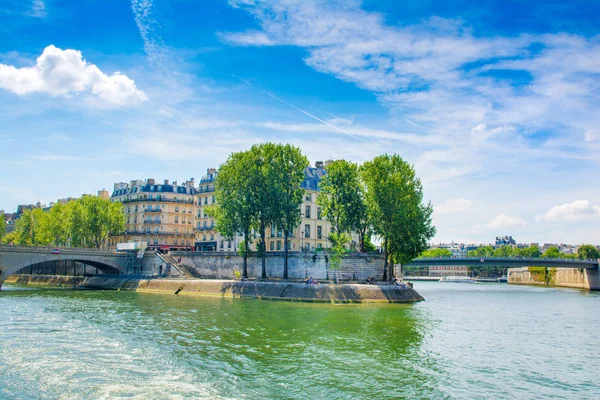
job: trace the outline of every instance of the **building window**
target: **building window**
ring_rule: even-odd
[[[278,251],[281,250],[281,242],[282,244],[281,240],[278,240],[277,243],[276,247]]]
[[[311,209],[310,205],[306,205],[305,210],[305,218],[311,218]]]
[[[224,247],[224,242],[222,239],[220,242],[220,249],[223,249]]]
[[[174,245],[178,245],[178,239],[175,239],[174,241]]]
[[[208,203],[208,197],[204,197],[204,205],[207,205]]]
[[[322,228],[321,226],[317,226],[317,239],[322,239]]]
[[[272,252],[274,249],[274,241],[270,241],[269,246],[269,248]]]
[[[179,212],[179,208],[177,205],[175,208],[175,212]]]
[[[227,243],[227,248],[230,249],[231,247],[231,241],[228,240]]]
[[[179,219],[178,216],[175,216],[175,220],[174,221],[175,223],[179,223]]]
[[[322,249],[322,244],[320,243],[317,244],[317,249]]]
[[[213,194],[212,199],[211,205],[212,204],[216,203],[215,202],[215,197]]]
[[[305,238],[310,238],[310,226],[311,225],[307,224],[305,226],[304,234]]]
[[[210,238],[210,240],[214,240],[214,235],[215,234],[211,233]]]
[[[320,220],[322,219],[321,214],[321,208],[319,207],[317,207],[317,219]]]
[[[270,228],[270,237],[274,237],[275,235],[275,233],[276,229],[274,224],[272,224]]]
[[[305,201],[311,202],[312,198],[312,195],[309,193],[307,193],[305,197]]]
[[[154,238],[154,245],[157,245],[158,243],[158,238]]]

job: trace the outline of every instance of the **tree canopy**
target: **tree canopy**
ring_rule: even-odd
[[[583,260],[595,260],[600,259],[600,252],[597,248],[592,245],[588,244],[583,244],[578,248],[577,253],[578,258],[582,259]]]
[[[434,236],[435,232],[431,217],[433,210],[431,203],[423,203],[423,194],[421,181],[417,178],[413,167],[397,155],[385,155],[377,156],[372,160],[364,163],[360,170],[362,179],[365,185],[367,207],[370,214],[374,232],[383,238],[385,257],[383,277],[387,279],[387,272],[388,260],[406,264],[428,248],[428,240]]]
[[[453,254],[449,249],[443,248],[432,248],[434,249],[429,249],[425,251],[420,254],[419,258],[450,258],[454,255]]]
[[[3,242],[9,241],[15,244],[28,245],[45,245],[84,247],[94,247],[98,248],[105,244],[109,235],[121,234],[124,229],[125,217],[122,211],[122,205],[118,203],[113,203],[109,200],[91,196],[85,196],[80,199],[64,204],[56,204],[47,212],[39,208],[24,211],[15,224],[15,231],[4,237]]]

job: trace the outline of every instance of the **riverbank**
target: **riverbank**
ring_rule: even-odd
[[[550,286],[594,290],[600,290],[600,273],[598,269],[552,268],[548,269],[548,285],[546,281],[530,271],[527,266],[522,268],[508,268],[508,283],[512,284],[542,286]]]
[[[411,303],[425,300],[420,294],[411,288],[403,289],[395,285],[331,284],[308,285],[303,283],[289,282],[246,281],[207,279],[125,279],[98,277],[41,276],[15,275],[10,277],[6,282],[36,286],[51,287],[100,289],[107,290],[128,290],[142,292],[166,293],[173,294],[217,297],[251,299],[335,303]]]

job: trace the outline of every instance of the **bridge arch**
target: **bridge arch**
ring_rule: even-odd
[[[0,288],[6,279],[17,272],[37,264],[53,261],[72,261],[92,266],[104,271],[118,271],[121,275],[130,273],[124,265],[122,256],[113,252],[85,249],[65,249],[58,253],[53,253],[52,249],[46,248],[10,247],[0,246]]]

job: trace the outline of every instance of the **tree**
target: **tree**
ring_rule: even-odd
[[[561,258],[562,254],[557,247],[553,246],[549,248],[542,254],[542,258],[554,259]]]
[[[385,154],[363,164],[360,170],[362,180],[365,184],[367,205],[375,233],[383,237],[384,251],[384,264],[383,279],[387,280],[388,261],[406,264],[423,252],[428,246],[428,240],[435,235],[435,229],[432,224],[431,216],[433,209],[430,203],[424,204],[421,180],[416,177],[413,167],[397,155],[389,155]]]
[[[330,260],[329,264],[330,268],[334,270],[335,282],[339,284],[339,271],[341,268],[343,257],[346,251],[345,248],[345,244],[351,239],[346,233],[332,232],[328,237],[332,245],[330,251],[329,249]]]
[[[300,207],[303,200],[304,190],[301,185],[305,177],[304,172],[305,168],[309,165],[308,159],[304,156],[299,148],[288,144],[284,145],[280,144],[276,146],[274,157],[271,161],[270,166],[276,173],[272,175],[274,180],[270,183],[275,187],[275,196],[276,200],[274,204],[273,217],[275,225],[283,230],[284,240],[284,266],[283,275],[284,279],[288,279],[288,245],[289,235],[301,222],[301,214]]]
[[[494,254],[494,249],[492,246],[488,245],[486,246],[480,247],[474,250],[469,251],[468,253],[468,257],[474,257],[483,258],[492,257]]]
[[[429,249],[423,252],[419,255],[419,258],[451,258],[454,254],[449,250],[445,248],[435,248],[433,249]]]
[[[72,207],[57,202],[48,212],[48,225],[49,233],[52,238],[53,242],[56,246],[64,246],[69,244],[71,236],[72,216]]]
[[[493,257],[504,258],[511,257],[517,255],[519,251],[518,248],[514,248],[511,246],[501,246],[494,250]]]
[[[4,212],[0,213],[0,239],[1,241],[6,232],[6,221],[5,223]]]
[[[541,256],[541,252],[538,246],[537,245],[533,245],[528,247],[527,248],[521,249],[520,254],[522,257],[529,258],[538,258]]]
[[[261,258],[261,275],[262,279],[266,279],[266,231],[267,227],[272,226],[276,223],[279,216],[277,202],[277,186],[272,182],[276,182],[278,173],[273,166],[271,162],[276,157],[278,150],[277,145],[271,142],[253,145],[249,152],[256,169],[256,176],[253,194],[253,201],[255,205],[255,221],[260,234],[260,244],[259,254]]]
[[[15,231],[17,232],[18,242],[23,245],[29,246],[46,245],[52,242],[48,227],[48,215],[40,208],[31,209],[25,210],[15,224]]]
[[[121,203],[114,203],[109,200],[93,196],[85,196],[77,200],[72,219],[73,235],[73,242],[78,243],[83,243],[83,246],[99,248],[104,244],[110,235],[116,235],[123,232],[125,224],[125,216],[122,211],[122,207]],[[75,237],[79,235],[83,237]]]
[[[320,192],[317,198],[317,202],[323,215],[331,222],[334,233],[357,232],[359,236],[360,250],[365,252],[365,238],[368,234],[369,222],[365,198],[365,193],[359,178],[359,169],[357,165],[345,160],[336,160],[326,167],[326,174],[319,184]]]
[[[257,205],[255,193],[255,189],[260,177],[253,156],[249,151],[231,154],[226,162],[220,166],[215,183],[215,196],[217,205],[207,209],[207,214],[215,217],[217,230],[226,238],[231,239],[236,235],[243,235],[243,278],[248,279],[247,262],[251,232],[256,223]]]
[[[600,252],[595,246],[588,244],[583,244],[578,248],[577,253],[577,255],[580,259],[585,260],[596,260],[600,258]]]

